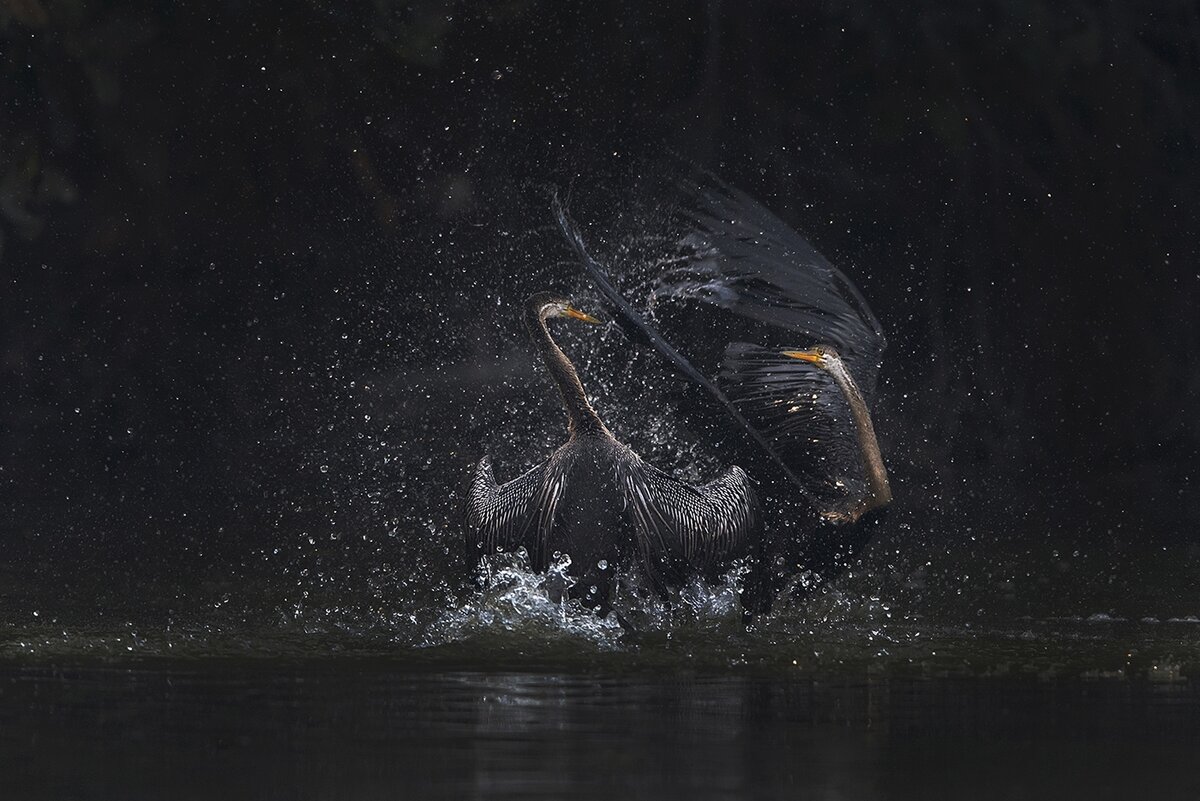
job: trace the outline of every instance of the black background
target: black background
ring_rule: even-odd
[[[632,161],[674,151],[760,198],[856,280],[890,334],[877,424],[897,485],[899,515],[885,544],[908,571],[928,560],[968,608],[1056,611],[1194,614],[1200,504],[1195,485],[1200,446],[1200,281],[1194,232],[1200,138],[1200,10],[1191,2],[783,3],[309,2],[286,5],[14,0],[0,12],[0,580],[9,600],[71,586],[137,589],[155,575],[174,585],[246,571],[253,554],[355,524],[355,510],[400,500],[351,493],[351,485],[385,488],[420,462],[450,461],[425,490],[434,497],[477,452],[445,456],[434,435],[359,448],[365,430],[402,424],[442,373],[477,374],[521,342],[510,308],[565,254],[548,245],[544,184],[569,185],[577,197]],[[451,518],[448,504],[430,500],[391,514],[391,537],[415,537]],[[335,486],[321,476],[339,458],[357,465],[354,480]],[[443,422],[460,444],[472,423],[448,414]],[[362,379],[380,391],[363,400]]]

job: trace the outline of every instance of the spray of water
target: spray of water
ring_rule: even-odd
[[[663,597],[653,591],[641,572],[629,566],[614,567],[616,577],[611,600],[614,611],[603,617],[567,594],[575,582],[570,574],[571,558],[559,553],[545,573],[534,572],[523,549],[516,552],[496,554],[483,559],[478,572],[478,587],[465,602],[448,607],[426,632],[423,644],[429,647],[474,640],[482,637],[513,636],[586,642],[599,649],[614,650],[631,647],[647,634],[671,632],[682,627],[703,630],[740,625],[740,585],[749,567],[739,562],[714,583],[695,576]]]

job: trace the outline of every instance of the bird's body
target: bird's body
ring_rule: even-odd
[[[564,316],[593,321],[553,294],[541,292],[527,300],[524,322],[559,390],[568,418],[568,438],[545,462],[506,484],[497,484],[488,457],[476,466],[468,492],[466,526],[469,546],[479,553],[526,548],[535,570],[544,570],[555,553],[571,557],[572,595],[603,612],[607,610],[613,578],[621,564],[636,564],[658,590],[688,569],[704,570],[745,553],[759,533],[757,498],[746,474],[734,466],[713,482],[697,487],[678,480],[646,463],[631,448],[615,439],[588,401],[573,365],[550,336],[547,318]]]

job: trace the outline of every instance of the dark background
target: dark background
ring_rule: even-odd
[[[457,471],[481,450],[471,421],[491,365],[526,358],[510,307],[541,281],[570,281],[546,215],[545,184],[569,185],[577,198],[634,161],[674,151],[761,199],[856,280],[890,334],[877,425],[897,486],[897,511],[871,565],[963,612],[1196,615],[1200,519],[1200,326],[1195,209],[1200,187],[1200,10],[1194,2],[809,3],[303,2],[279,8],[236,2],[193,4],[7,0],[0,11],[0,596],[19,606],[33,596],[137,607],[160,582],[176,607],[186,595],[228,597],[235,576],[249,585],[339,561],[402,559],[406,539],[448,536]],[[301,555],[281,566],[271,559],[282,548]],[[428,404],[447,411],[432,428]]]

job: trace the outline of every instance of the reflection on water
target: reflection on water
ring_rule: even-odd
[[[792,679],[733,676],[427,672],[359,662],[275,667],[242,663],[167,667],[55,669],[11,666],[0,673],[0,771],[10,799],[391,798],[764,798],[893,799],[1125,798],[1135,793],[1154,799],[1200,798],[1200,694],[1195,684],[1100,681],[1047,682],[1034,679]]]

